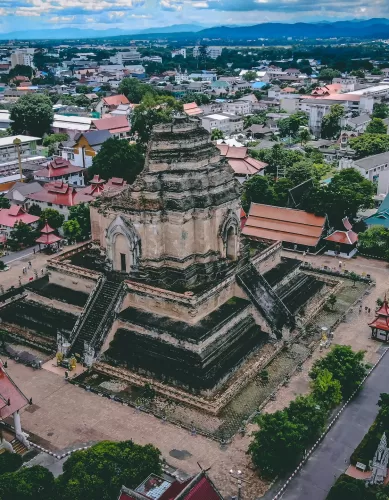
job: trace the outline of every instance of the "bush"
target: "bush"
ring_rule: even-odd
[[[363,500],[365,497],[365,490],[366,490],[364,481],[359,480],[346,475],[347,474],[342,474],[338,479],[331,489],[327,497],[327,500]]]
[[[15,453],[11,453],[7,451],[0,455],[0,475],[17,471],[21,467],[23,460],[21,456]]]

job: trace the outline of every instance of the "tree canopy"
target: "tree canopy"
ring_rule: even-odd
[[[151,445],[141,446],[129,441],[114,443],[116,442],[103,441],[84,451],[78,451],[72,454],[63,466],[63,473],[58,480],[58,489],[61,499],[86,500],[94,500],[98,498],[105,500],[117,500],[118,494],[122,484],[133,489],[152,473],[161,474],[160,451]]]
[[[366,132],[366,133],[371,134],[387,134],[387,127],[381,118],[372,118],[371,122],[367,125]]]
[[[322,120],[321,129],[321,134],[322,138],[326,139],[330,139],[338,137],[341,130],[340,120],[344,115],[344,106],[336,104],[330,107],[330,113],[324,116]]]
[[[11,126],[12,130],[15,134],[27,134],[39,137],[43,137],[44,134],[49,132],[54,116],[51,100],[46,96],[42,94],[28,94],[21,97],[12,108],[10,114],[10,119],[14,121]]]
[[[389,108],[388,104],[384,103],[376,102],[373,107],[373,112],[372,117],[375,118],[379,118],[384,119],[388,117],[389,117]]]
[[[356,153],[356,157],[359,159],[389,151],[389,135],[385,134],[373,134],[365,133],[355,138],[351,138],[349,142],[351,147]]]
[[[314,364],[310,373],[311,378],[315,381],[322,370],[328,370],[332,375],[333,379],[339,381],[343,399],[349,398],[359,385],[366,373],[366,368],[363,362],[364,356],[364,351],[354,352],[350,346],[339,345],[335,345],[327,356],[316,361]]]
[[[110,138],[104,142],[98,154],[93,158],[92,165],[88,170],[88,175],[90,178],[97,174],[102,178],[107,180],[113,177],[117,177],[122,178],[131,184],[133,183],[139,173],[143,170],[144,164],[144,156],[139,146],[135,144],[131,144],[127,141],[116,138]]]
[[[47,208],[43,210],[42,211],[40,216],[39,227],[40,228],[41,228],[45,225],[46,221],[53,229],[58,229],[63,225],[65,218],[63,214],[52,208]]]
[[[89,236],[91,232],[90,209],[88,204],[83,203],[70,207],[68,221],[75,221],[78,223],[80,230],[80,236],[87,237]]]
[[[51,500],[56,497],[55,488],[55,483],[53,475],[49,470],[41,466],[35,466],[27,468],[23,468],[15,472],[7,473],[0,476],[0,484],[1,500]]]
[[[138,79],[134,78],[124,78],[119,85],[118,92],[125,95],[130,102],[134,104],[138,104],[142,101],[143,97],[147,94],[156,94],[156,90],[151,85],[142,83]]]
[[[17,250],[21,248],[28,247],[33,245],[37,236],[37,232],[29,225],[19,220],[14,226],[13,230],[12,230],[8,239],[8,244],[12,250]]]
[[[375,257],[382,258],[389,260],[389,229],[382,226],[372,226],[363,232],[359,233],[358,243],[359,251],[364,254]]]

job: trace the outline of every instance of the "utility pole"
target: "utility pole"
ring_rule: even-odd
[[[22,141],[17,137],[16,137],[13,142],[13,143],[15,146],[17,153],[18,159],[18,163],[20,178],[20,182],[24,183],[23,182],[23,174],[22,170],[21,153],[20,148]]]

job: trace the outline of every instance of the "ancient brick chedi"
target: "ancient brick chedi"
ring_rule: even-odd
[[[105,252],[113,270],[127,274],[126,289],[122,307],[102,347],[107,360],[185,387],[196,389],[211,389],[227,378],[242,361],[261,344],[274,329],[280,336],[286,323],[291,320],[289,312],[271,290],[262,289],[258,271],[250,261],[247,245],[242,244],[240,237],[240,188],[231,168],[211,141],[209,133],[201,128],[198,121],[192,121],[185,117],[176,117],[172,123],[159,125],[154,128],[148,148],[144,170],[133,185],[119,195],[101,197],[91,209],[92,237]],[[262,310],[269,321],[261,315]],[[238,284],[237,276],[241,272]]]
[[[132,273],[139,271],[157,285],[173,287],[177,289],[188,290],[214,280],[225,270],[229,261],[236,261],[239,256],[240,210],[240,191],[232,170],[211,141],[208,132],[199,126],[199,122],[191,122],[184,118],[176,118],[173,124],[155,126],[149,146],[144,171],[130,188],[119,196],[100,201],[100,207],[92,209],[92,238],[99,241],[116,271]]]

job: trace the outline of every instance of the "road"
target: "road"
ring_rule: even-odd
[[[293,479],[281,498],[285,500],[324,500],[336,479],[345,471],[349,464],[349,457],[362,439],[375,419],[378,412],[377,403],[381,392],[388,392],[389,362],[389,354],[387,353],[366,381],[360,394],[344,410],[339,419],[310,458],[299,474]]]
[[[37,253],[39,250],[39,246],[37,245],[34,247],[30,247],[23,250],[17,252],[13,252],[6,256],[1,259],[5,264],[9,264],[13,262],[29,256],[34,254],[34,248]]]

